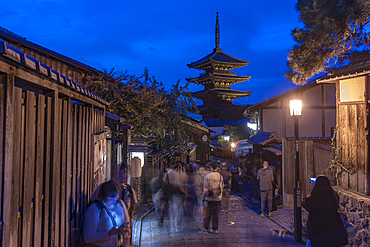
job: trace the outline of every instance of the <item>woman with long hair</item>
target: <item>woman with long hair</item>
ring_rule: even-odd
[[[90,205],[85,214],[83,233],[83,238],[86,246],[102,246],[107,247],[128,246],[129,242],[129,238],[130,224],[127,210],[123,202],[119,197],[121,187],[116,180],[109,180],[101,185],[96,200]]]
[[[325,176],[319,176],[316,180],[311,195],[303,203],[303,207],[308,211],[309,215],[307,225],[308,239],[307,246],[320,247],[340,247],[348,244],[347,234],[338,210],[339,210],[339,202],[338,196],[331,186],[329,179]]]

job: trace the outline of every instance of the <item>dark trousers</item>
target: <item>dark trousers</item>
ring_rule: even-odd
[[[207,230],[209,230],[211,218],[212,218],[212,229],[214,230],[218,230],[218,225],[220,208],[221,202],[219,201],[207,201],[207,216],[204,220],[204,228]]]

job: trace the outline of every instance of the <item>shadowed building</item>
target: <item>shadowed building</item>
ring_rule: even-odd
[[[251,76],[239,76],[229,70],[242,67],[248,65],[249,61],[247,61],[233,57],[223,52],[219,46],[220,42],[220,30],[217,11],[215,38],[215,42],[216,46],[212,53],[195,62],[188,64],[187,67],[206,71],[195,78],[187,78],[187,81],[204,86],[204,90],[199,91],[192,93],[193,97],[203,100],[203,104],[198,107],[203,119],[207,126],[215,130],[217,136],[223,130],[223,126],[232,124],[242,119],[243,117],[242,106],[233,105],[232,100],[239,98],[248,96],[253,92],[233,90],[229,87],[234,84],[249,80]]]

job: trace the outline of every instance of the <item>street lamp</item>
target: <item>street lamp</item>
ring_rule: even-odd
[[[224,139],[227,144],[230,140],[230,135],[227,130],[224,135]]]
[[[290,100],[290,115],[294,120],[294,130],[295,164],[295,178],[294,201],[294,215],[295,237],[295,241],[298,243],[302,243],[302,232],[301,209],[301,194],[299,178],[299,160],[298,137],[298,120],[301,116],[302,112],[302,100]]]
[[[233,141],[231,144],[231,149],[232,163],[232,168],[234,168],[233,153],[235,150],[236,145]]]

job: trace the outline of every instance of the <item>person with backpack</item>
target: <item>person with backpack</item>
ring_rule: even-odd
[[[132,243],[132,220],[136,205],[138,202],[137,196],[135,191],[127,181],[128,179],[127,165],[126,164],[122,164],[119,169],[116,179],[121,186],[121,189],[120,198],[124,203],[128,211],[130,224],[131,226],[131,230],[130,243]]]
[[[85,214],[83,225],[83,240],[86,246],[120,247],[124,246],[128,246],[129,242],[130,223],[127,210],[123,202],[119,197],[120,190],[121,188],[118,182],[114,180],[109,180],[101,185],[96,199],[88,208]]]
[[[210,222],[212,218],[212,229],[208,232],[218,234],[218,225],[220,208],[222,196],[222,192],[224,185],[223,179],[222,175],[218,171],[218,163],[212,163],[212,172],[208,174],[205,178],[204,182],[203,195],[203,201],[206,201],[206,205],[208,215],[204,220],[204,228],[201,232],[204,234],[207,234],[210,227]]]

